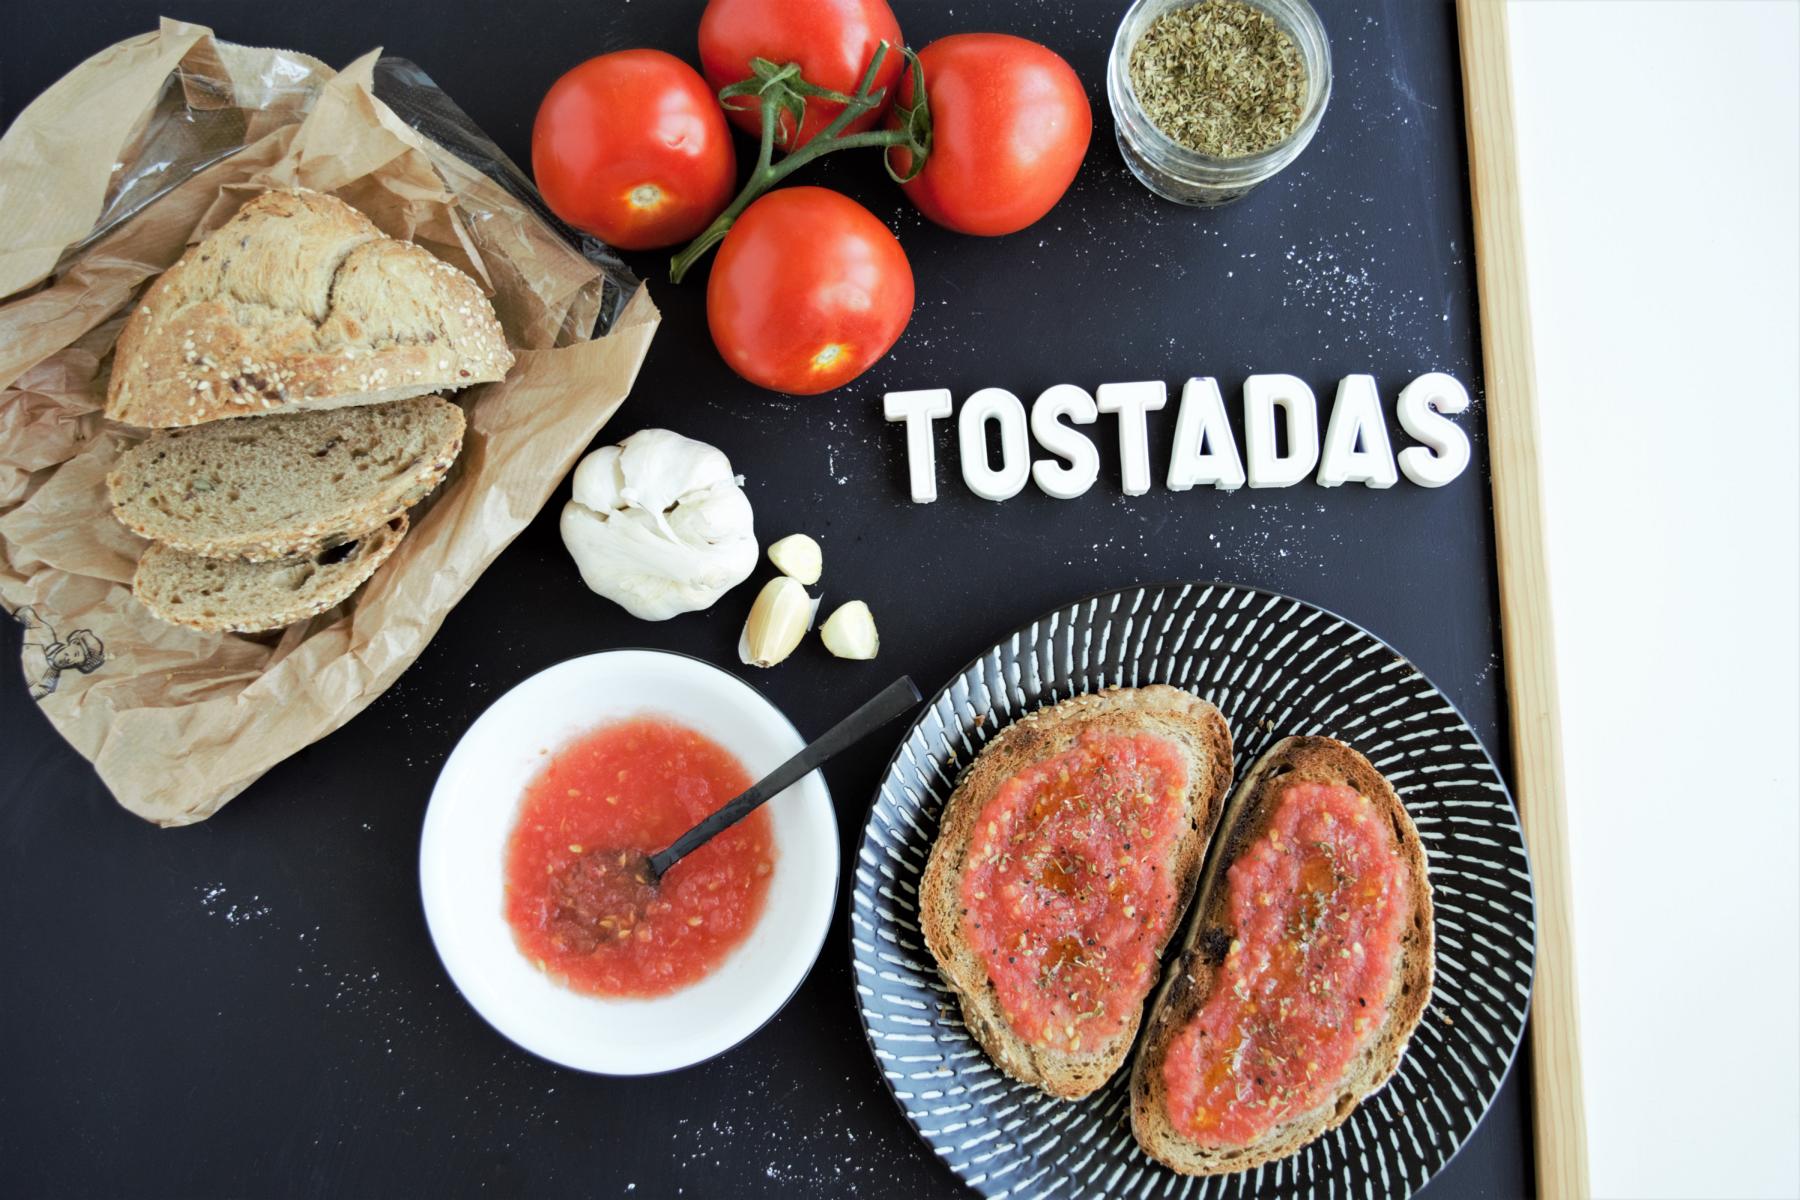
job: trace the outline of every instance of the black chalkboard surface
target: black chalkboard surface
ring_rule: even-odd
[[[706,341],[702,279],[668,287],[656,255],[631,257],[666,316],[634,393],[604,437],[658,424],[717,443],[745,475],[764,540],[805,529],[825,543],[832,598],[866,597],[881,621],[883,655],[873,665],[833,662],[815,644],[753,681],[813,735],[901,669],[933,687],[1001,633],[1074,596],[1141,581],[1211,577],[1284,591],[1339,611],[1399,647],[1461,707],[1497,756],[1505,746],[1457,47],[1448,5],[1336,0],[1318,5],[1331,37],[1337,88],[1316,141],[1294,167],[1235,207],[1198,213],[1155,200],[1130,177],[1116,151],[1101,84],[1122,0],[902,2],[895,6],[914,45],[957,30],[1002,29],[1039,39],[1065,56],[1087,82],[1097,118],[1092,149],[1072,192],[1040,225],[1001,240],[958,238],[926,223],[890,187],[872,156],[838,155],[809,174],[862,200],[900,232],[918,277],[918,311],[894,353],[847,390],[803,401],[766,395],[733,377]],[[497,1037],[455,994],[425,937],[416,881],[417,832],[437,767],[482,707],[528,674],[573,654],[629,644],[680,649],[731,666],[747,594],[665,624],[642,624],[584,590],[555,532],[560,495],[474,589],[414,668],[347,728],[287,761],[206,824],[162,833],[125,814],[35,711],[21,681],[0,689],[0,1187],[10,1195],[541,1193],[668,1196],[955,1195],[959,1187],[912,1135],[880,1084],[852,1007],[842,915],[811,978],[776,1022],[725,1058],[673,1076],[631,1081],[584,1077],[537,1061]],[[1075,502],[1027,492],[995,505],[962,488],[950,429],[939,425],[940,501],[908,502],[901,431],[880,418],[884,390],[1002,386],[1028,399],[1048,385],[1218,375],[1229,399],[1249,372],[1293,372],[1326,400],[1345,373],[1373,372],[1390,407],[1400,385],[1425,370],[1445,370],[1471,385],[1476,466],[1449,487],[1263,491],[1120,494],[1114,435],[1098,425],[1104,465],[1097,487]],[[378,44],[418,62],[521,163],[537,98],[557,73],[587,55],[642,44],[692,57],[698,0],[260,5],[194,0],[176,14],[239,42],[300,48],[338,65]],[[0,110],[7,119],[84,56],[155,25],[159,4],[99,0],[82,11],[15,4],[0,15]],[[1435,1198],[1530,1194],[1526,1090],[1515,1072],[1475,1137],[1426,1192]],[[828,769],[846,846],[854,844],[887,745],[875,740]],[[1166,459],[1174,409],[1151,418],[1152,456]],[[19,650],[7,621],[0,657]]]

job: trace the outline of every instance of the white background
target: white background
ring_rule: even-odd
[[[1553,601],[1561,677],[1592,1189],[1597,1197],[1800,1196],[1800,483],[1800,6],[1792,3],[1578,3],[1513,0],[1509,7],[1531,302],[1536,343]]]

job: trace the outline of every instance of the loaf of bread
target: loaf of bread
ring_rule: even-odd
[[[460,407],[434,396],[333,411],[288,414],[161,431],[126,451],[108,479],[115,515],[131,532],[193,555],[262,561],[308,555],[393,520],[431,491],[455,461],[466,424]]]
[[[1288,737],[1274,744],[1255,764],[1230,799],[1215,839],[1193,916],[1154,1003],[1132,1072],[1131,1121],[1134,1137],[1149,1155],[1182,1174],[1205,1175],[1249,1170],[1291,1154],[1347,1119],[1357,1105],[1391,1078],[1427,1004],[1433,977],[1433,916],[1425,853],[1419,836],[1393,788],[1365,757],[1346,744],[1324,737]],[[1352,789],[1361,799],[1371,827],[1392,838],[1390,845],[1405,874],[1392,898],[1398,945],[1386,996],[1341,998],[1350,1013],[1335,1030],[1373,1021],[1341,1071],[1331,1078],[1317,1079],[1307,1064],[1305,1087],[1316,1088],[1322,1099],[1307,1109],[1286,1114],[1248,1144],[1202,1144],[1186,1135],[1170,1118],[1164,1064],[1178,1035],[1205,1006],[1225,974],[1225,958],[1243,950],[1231,914],[1228,870],[1253,846],[1267,840],[1280,856],[1304,852],[1270,835],[1271,821],[1280,799],[1296,784]],[[1237,992],[1243,1005],[1276,1004],[1285,1018],[1288,1000],[1270,1001],[1262,984]],[[1328,958],[1335,947],[1328,933],[1298,935],[1315,938]],[[1346,961],[1363,953],[1361,942],[1337,950]],[[1309,975],[1311,990],[1336,1003],[1332,992]],[[1242,1057],[1248,1049],[1241,1041],[1234,1053]],[[1266,892],[1256,902],[1270,904]]]
[[[196,245],[149,287],[120,334],[108,387],[105,415],[116,421],[147,428],[189,426],[224,418],[370,404],[448,391],[503,378],[513,361],[494,310],[474,280],[417,245],[387,237],[361,213],[331,195],[300,190],[264,192]]]
[[[1141,1020],[1143,1001],[1157,980],[1157,960],[1190,901],[1231,779],[1231,739],[1223,717],[1211,703],[1165,684],[1082,695],[1024,717],[996,735],[965,774],[948,800],[920,889],[921,929],[946,983],[959,997],[965,1026],[1005,1074],[1059,1097],[1076,1098],[1098,1089],[1125,1063]],[[981,825],[983,810],[1009,780],[1080,747],[1084,736],[1127,739],[1145,733],[1173,748],[1185,771],[1176,835],[1149,875],[1168,882],[1169,912],[1153,912],[1150,898],[1122,891],[1115,885],[1125,877],[1111,854],[1082,839],[1071,844],[1053,865],[1040,864],[1029,833],[1008,851],[1018,854],[1014,871],[1043,873],[1028,882],[1023,904],[1037,912],[1063,903],[1051,892],[1070,889],[1069,879],[1086,894],[1088,918],[1096,895],[1104,907],[1097,920],[1134,922],[1158,932],[1152,938],[1141,980],[1113,979],[1118,998],[1083,996],[1084,1005],[1108,1000],[1127,1016],[1119,1030],[1096,1045],[1022,1036],[1005,1010],[984,958],[971,938],[962,884],[966,873],[977,867],[976,843],[995,834]],[[1086,794],[1056,800],[1057,807],[1094,806],[1078,820],[1097,820],[1123,839],[1123,855],[1142,860],[1145,847],[1132,845],[1138,829],[1137,810],[1163,797],[1103,794],[1124,787],[1100,780]],[[1038,799],[1018,828],[1044,830],[1045,801]],[[1105,957],[1109,948],[1086,940],[1075,954]],[[1054,975],[1063,969],[1057,955],[1045,955],[1038,966]],[[1086,930],[1073,924],[1062,941],[1080,941]],[[1115,812],[1130,818],[1121,824],[1108,819]],[[1022,961],[1043,949],[1020,951]]]
[[[275,629],[318,615],[347,599],[393,552],[408,527],[405,516],[312,556],[262,562],[207,558],[153,543],[142,554],[133,581],[133,594],[156,616],[167,622],[207,632],[255,632]]]

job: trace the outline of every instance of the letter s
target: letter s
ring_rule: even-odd
[[[1452,376],[1438,371],[1417,377],[1401,391],[1397,408],[1399,422],[1406,433],[1423,445],[1403,449],[1398,455],[1398,466],[1407,478],[1419,486],[1435,488],[1450,483],[1466,469],[1471,459],[1471,446],[1466,432],[1447,418],[1467,410],[1470,401],[1466,388]]]

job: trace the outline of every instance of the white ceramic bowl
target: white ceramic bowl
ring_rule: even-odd
[[[713,972],[691,987],[647,1001],[584,996],[553,981],[519,953],[503,911],[504,853],[526,785],[561,746],[606,721],[638,714],[662,714],[705,734],[732,752],[754,779],[762,777],[804,747],[803,739],[786,717],[747,682],[695,658],[649,650],[616,650],[573,659],[533,675],[500,698],[465,733],[440,772],[424,822],[419,866],[424,910],[435,947],[456,986],[481,1016],[512,1041],[543,1058],[584,1071],[616,1075],[652,1074],[700,1063],[747,1039],[782,1008],[808,973],[822,946],[835,903],[839,857],[837,826],[828,788],[817,770],[768,803],[777,855],[764,912],[744,942]]]

